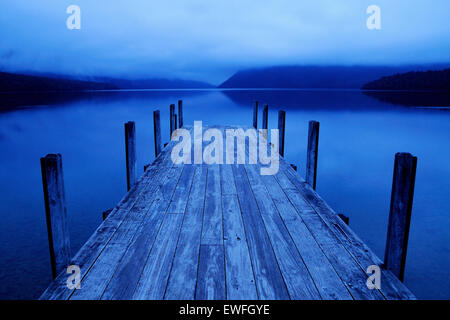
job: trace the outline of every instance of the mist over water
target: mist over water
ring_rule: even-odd
[[[0,299],[37,298],[51,281],[50,264],[39,159],[48,153],[62,153],[70,233],[73,255],[101,223],[102,212],[115,206],[126,191],[125,152],[123,130],[124,122],[136,121],[138,169],[141,175],[144,165],[154,160],[153,129],[153,110],[161,109],[163,142],[169,141],[169,105],[182,98],[184,104],[184,123],[191,126],[195,120],[202,120],[204,125],[223,124],[250,126],[252,122],[252,108],[254,100],[269,104],[269,128],[277,128],[277,110],[286,109],[286,160],[297,165],[303,177],[305,168],[308,120],[321,121],[320,132],[317,190],[335,211],[350,216],[350,227],[382,258],[385,244],[394,158],[395,152],[409,152],[418,157],[418,165],[405,279],[406,285],[420,298],[450,298],[450,286],[450,202],[449,167],[450,113],[444,110],[415,108],[396,106],[364,95],[358,91],[294,90],[195,90],[165,91],[102,92],[72,96],[46,97],[23,103],[21,109],[0,113],[0,178],[3,182],[0,186],[0,244]]]

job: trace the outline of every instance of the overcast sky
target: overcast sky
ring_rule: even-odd
[[[0,0],[0,69],[12,71],[18,70],[107,76],[188,78],[218,83],[241,68],[275,65],[298,64],[381,64],[444,63],[450,62],[450,0],[251,0],[17,0]],[[366,8],[374,3],[381,8],[381,30],[368,30],[366,26]],[[81,7],[81,30],[68,30],[66,26],[67,15],[66,10],[71,3]]]

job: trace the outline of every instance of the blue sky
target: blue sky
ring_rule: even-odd
[[[0,0],[0,69],[12,71],[31,71],[73,74],[133,77],[177,77],[220,82],[240,68],[293,64],[342,64],[346,65],[363,64],[381,64],[450,63],[450,0],[371,0],[258,0],[70,0]],[[73,3],[81,8],[81,30],[68,30],[66,26],[66,8]],[[366,8],[373,3],[381,8],[381,30],[368,30],[366,26]]]

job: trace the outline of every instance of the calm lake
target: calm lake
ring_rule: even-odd
[[[308,120],[321,121],[320,132],[317,191],[335,210],[350,217],[350,225],[381,259],[384,254],[394,159],[395,152],[409,152],[418,157],[417,176],[407,259],[405,283],[420,299],[450,299],[450,112],[442,108],[421,108],[396,105],[365,95],[358,91],[294,90],[187,90],[182,91],[147,91],[105,92],[51,96],[27,96],[24,102],[18,102],[17,97],[2,95],[7,104],[22,107],[0,112],[0,262],[0,299],[31,299],[39,297],[51,280],[51,274],[39,158],[49,153],[62,153],[63,160],[69,225],[73,254],[77,251],[102,221],[102,212],[114,206],[126,192],[125,150],[123,124],[131,120],[136,122],[138,166],[141,174],[144,165],[153,161],[154,157],[152,110],[161,109],[163,143],[169,140],[169,105],[183,98],[185,124],[190,125],[196,120],[202,120],[205,125],[218,124],[251,125],[254,100],[269,104],[269,127],[277,128],[277,110],[286,109],[286,160],[298,166],[301,176],[305,171]]]

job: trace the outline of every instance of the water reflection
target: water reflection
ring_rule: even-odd
[[[394,154],[400,151],[410,152],[419,157],[405,283],[421,298],[450,298],[450,232],[450,187],[448,183],[450,168],[448,163],[450,134],[449,113],[393,105],[355,91],[293,90],[191,90],[174,91],[127,91],[56,95],[25,95],[20,98],[9,96],[9,108],[16,107],[20,109],[0,113],[0,202],[0,244],[0,298],[36,298],[51,280],[39,158],[48,153],[62,153],[63,159],[71,238],[74,253],[82,245],[101,222],[101,213],[115,205],[126,192],[126,180],[123,124],[130,120],[136,121],[138,169],[141,174],[144,165],[152,161],[154,156],[152,111],[161,109],[163,143],[169,140],[169,105],[183,98],[185,124],[192,124],[194,120],[202,120],[206,124],[252,125],[252,106],[255,100],[269,104],[269,128],[277,127],[277,109],[286,109],[286,161],[298,165],[300,175],[305,173],[307,122],[313,119],[321,122],[318,171],[318,191],[332,207],[350,217],[350,225],[379,256],[383,256],[385,242]]]

